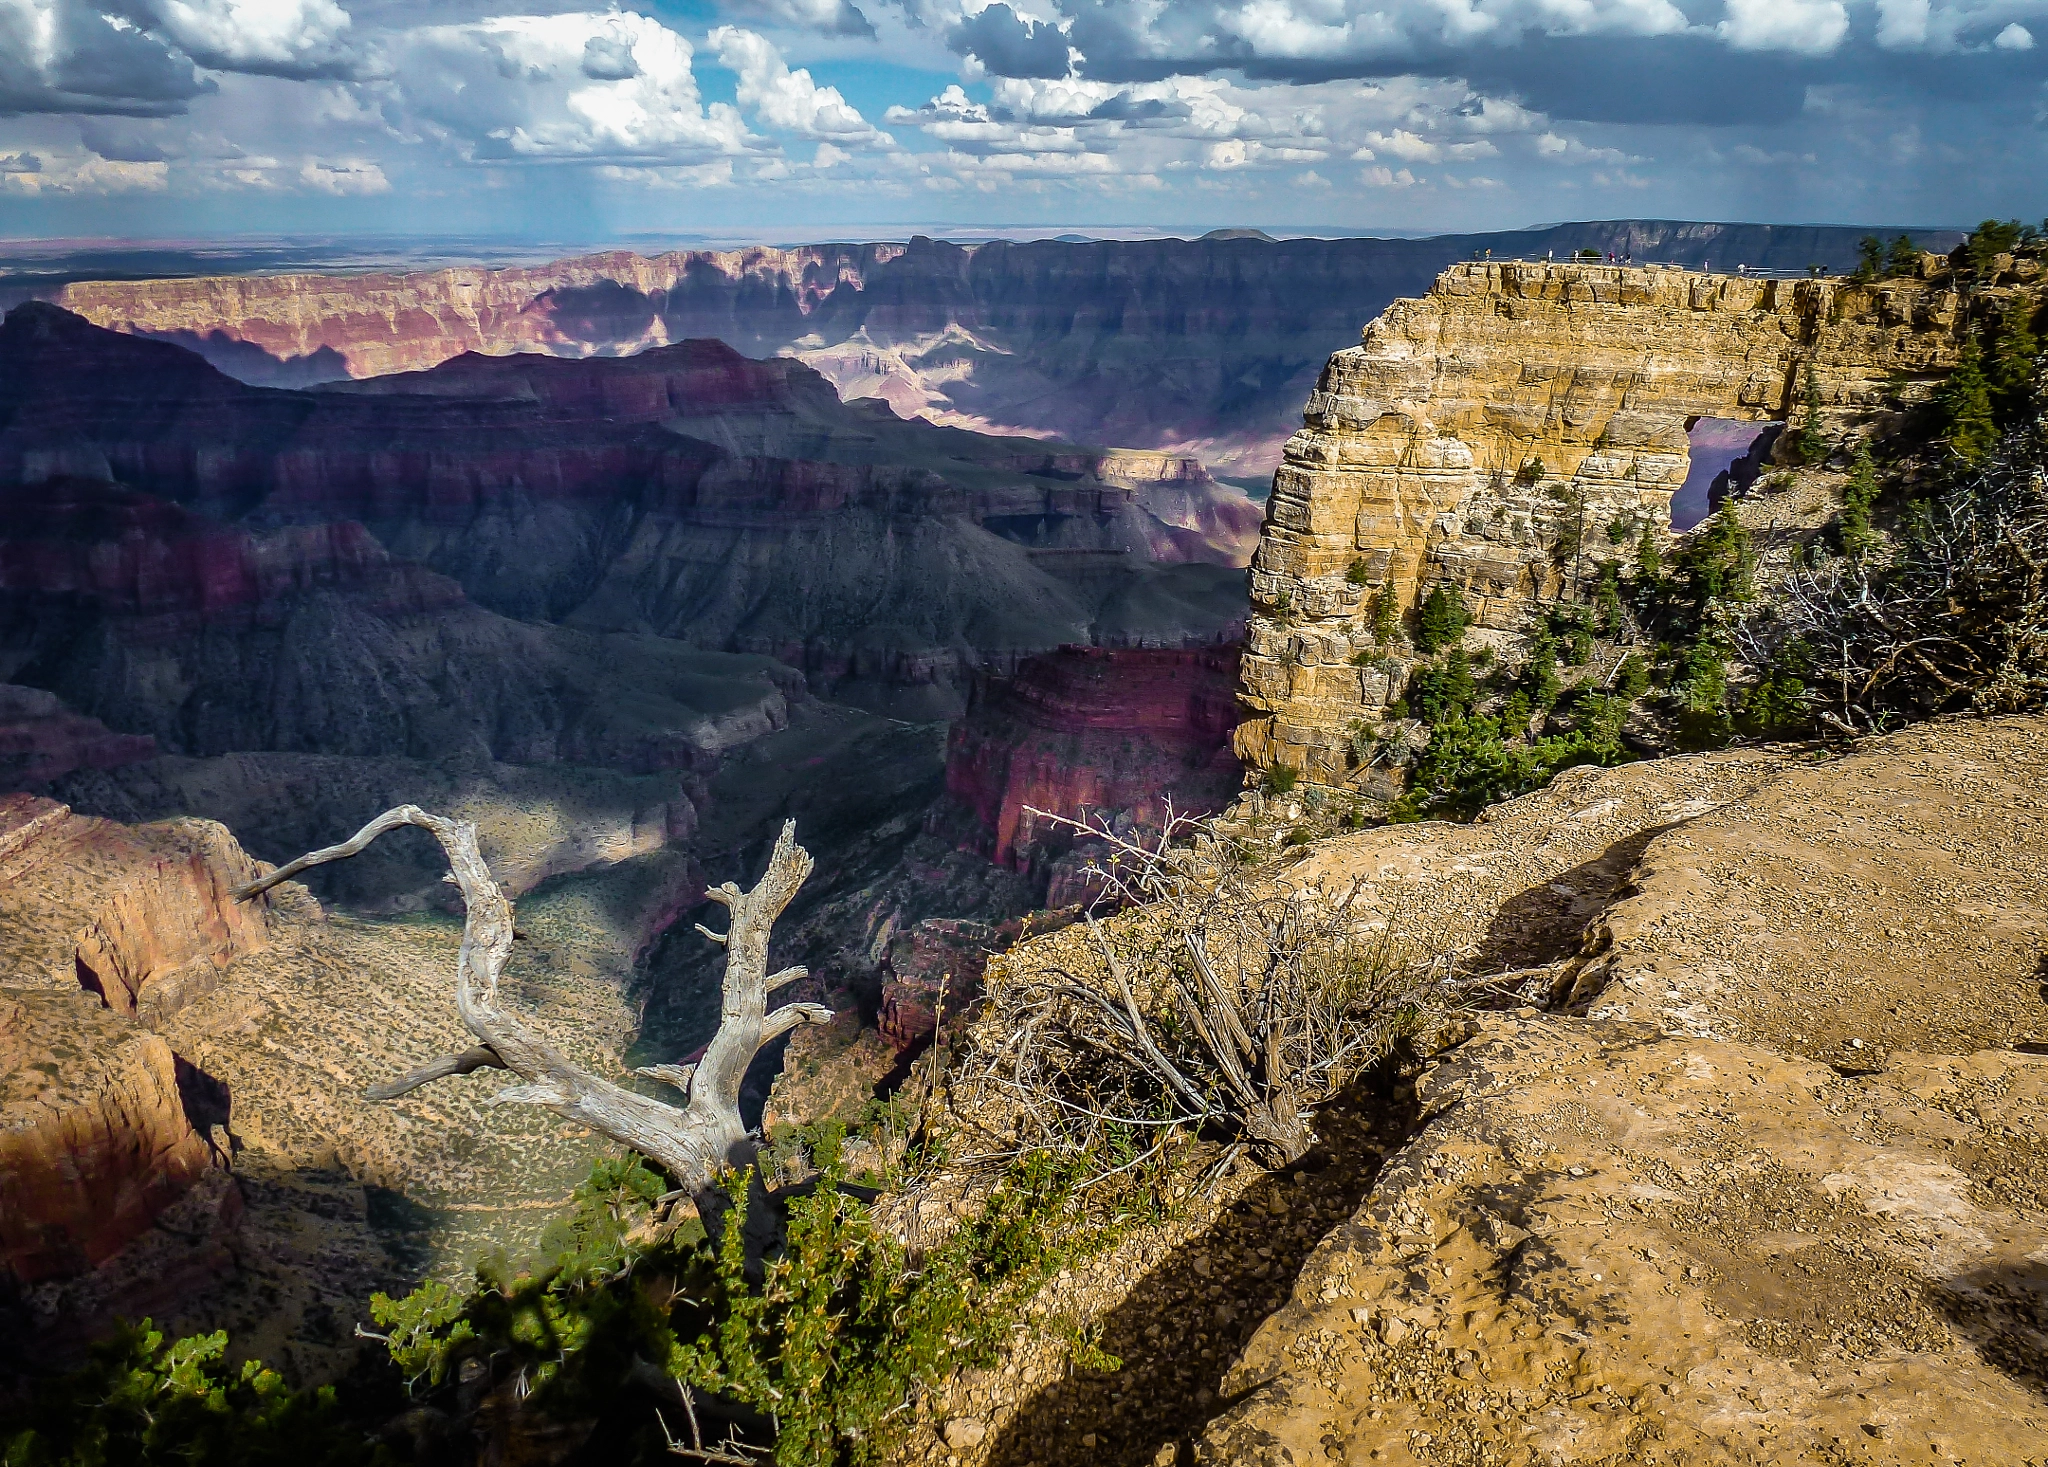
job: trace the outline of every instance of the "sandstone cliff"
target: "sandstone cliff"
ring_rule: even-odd
[[[1929,280],[1772,280],[1670,269],[1568,264],[1461,264],[1446,271],[1423,298],[1399,302],[1366,327],[1362,344],[1331,356],[1277,474],[1255,563],[1242,695],[1255,714],[1240,731],[1238,749],[1255,766],[1284,765],[1323,784],[1341,784],[1350,770],[1349,731],[1400,697],[1403,665],[1374,646],[1369,609],[1378,594],[1405,611],[1434,583],[1457,586],[1483,626],[1517,630],[1531,606],[1584,595],[1611,540],[1668,531],[1670,496],[1687,475],[1689,422],[1703,415],[1757,421],[1783,419],[1812,399],[1830,417],[1876,414],[1892,392],[1921,390],[1953,366],[1972,304],[1929,256]]]

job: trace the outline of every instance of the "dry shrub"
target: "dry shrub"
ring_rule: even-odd
[[[1157,838],[1126,837],[1104,823],[1064,822],[1105,849],[1090,871],[1103,895],[1077,925],[1012,953],[991,976],[991,994],[953,1079],[953,1094],[968,1112],[1000,1115],[1018,1150],[1093,1155],[1100,1177],[1161,1163],[1200,1138],[1224,1144],[1217,1171],[1248,1149],[1266,1166],[1286,1165],[1309,1150],[1314,1109],[1442,1012],[1453,997],[1449,964],[1404,952],[1381,924],[1369,924],[1353,906],[1354,891],[1306,885],[1270,859],[1184,819],[1173,819]]]

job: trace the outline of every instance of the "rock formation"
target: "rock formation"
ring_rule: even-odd
[[[1436,1463],[1487,1456],[1560,1462],[2027,1460],[2048,1428],[2041,1392],[2048,1349],[2048,1204],[2038,1183],[2048,1131],[2048,1020],[2038,981],[2048,910],[2039,719],[1926,725],[1817,765],[1794,766],[1720,806],[1646,831],[1634,869],[1554,972],[1569,1012],[1490,1016],[1422,1080],[1428,1122],[1352,1219],[1330,1234],[1222,1386],[1255,1390],[1204,1431],[1198,1461],[1295,1462],[1322,1450],[1344,1462]],[[1517,867],[1583,820],[1596,822],[1675,762],[1560,780],[1459,841],[1464,864]],[[1384,888],[1451,921],[1465,883],[1444,851],[1429,877]],[[1397,872],[1379,832],[1324,846],[1317,859],[1383,881]],[[1540,885],[1520,899],[1531,913],[1551,903]]]
[[[460,921],[432,911],[389,922],[329,913],[294,883],[248,904],[227,895],[261,870],[220,825],[189,819],[131,826],[79,815],[46,798],[0,796],[0,1207],[0,1307],[10,1368],[77,1350],[118,1316],[152,1315],[175,1330],[223,1328],[296,1376],[322,1378],[347,1364],[371,1289],[396,1287],[438,1259],[457,1268],[493,1245],[522,1247],[590,1162],[592,1143],[552,1122],[488,1107],[489,1080],[456,1080],[431,1099],[370,1106],[365,1087],[443,1050],[450,1036],[446,992]],[[703,888],[687,858],[660,848],[593,865],[522,902],[522,934],[505,977],[527,1020],[578,1063],[615,1076],[633,1020],[622,993],[637,952]],[[533,848],[541,810],[487,806],[475,790],[462,814],[478,823],[482,843],[528,879],[568,854]],[[567,815],[598,789],[554,791]]]
[[[1139,1228],[1047,1289],[1040,1317],[1122,1359],[1116,1372],[1085,1371],[1023,1333],[995,1368],[962,1373],[905,1459],[929,1464],[1130,1463],[1355,1464],[2030,1461],[2039,1455],[2048,1341],[2048,1202],[2039,1180],[2048,1133],[2048,1022],[2039,973],[2048,922],[2041,717],[1930,723],[1828,757],[1790,748],[1740,749],[1568,773],[1470,824],[1390,826],[1313,843],[1289,878],[1354,891],[1364,921],[1513,985],[1421,1069],[1415,1114],[1397,1085],[1365,1086],[1318,1117],[1325,1152],[1298,1170],[1220,1184],[1220,1197],[1160,1226]],[[1071,935],[1018,945],[987,978],[1066,960]],[[984,1429],[970,1448],[937,1427],[965,1416]],[[1392,1142],[1361,1121],[1409,1128]]]
[[[1827,414],[1876,412],[1899,382],[1926,384],[1954,365],[1966,302],[1949,281],[1772,280],[1667,268],[1563,264],[1461,264],[1448,269],[1423,298],[1399,302],[1365,328],[1362,344],[1332,355],[1276,476],[1251,582],[1254,607],[1243,668],[1243,697],[1254,713],[1238,734],[1238,751],[1256,767],[1284,765],[1320,783],[1341,784],[1351,769],[1350,730],[1400,697],[1403,670],[1373,644],[1371,598],[1384,594],[1405,611],[1436,582],[1457,586],[1483,626],[1518,629],[1529,606],[1583,594],[1615,539],[1669,531],[1669,496],[1686,479],[1688,420],[1704,416],[1760,421],[1786,418],[1812,399]]]
[[[1086,895],[1054,868],[1075,840],[1035,811],[1075,819],[1097,815],[1155,831],[1164,826],[1168,810],[1198,816],[1222,810],[1238,792],[1242,774],[1229,742],[1239,714],[1233,693],[1239,648],[1228,645],[1190,651],[1067,649],[1027,660],[1012,678],[980,682],[968,711],[949,736],[946,782],[951,799],[972,818],[962,837],[974,850],[1061,891],[1047,890],[1042,903],[1055,907]]]
[[[282,386],[425,369],[467,351],[616,357],[697,337],[719,339],[749,356],[796,354],[824,373],[847,397],[881,397],[899,412],[972,428],[1194,452],[1234,473],[1265,476],[1323,357],[1396,297],[1420,292],[1446,264],[1489,250],[1500,259],[1590,248],[1697,265],[1708,259],[1799,269],[1818,261],[1845,270],[1854,260],[1857,230],[1624,221],[1503,234],[1425,239],[1262,240],[1254,238],[959,245],[919,237],[906,243],[587,256],[534,268],[335,274],[279,273],[222,278],[78,281],[50,292],[56,302],[100,324],[180,343],[247,381]]]

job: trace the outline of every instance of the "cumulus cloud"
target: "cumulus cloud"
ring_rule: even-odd
[[[149,0],[129,13],[205,67],[294,78],[345,74],[356,64],[347,43],[353,18],[333,0]]]
[[[706,39],[723,65],[738,74],[737,100],[764,126],[795,133],[806,138],[828,139],[843,146],[892,147],[894,139],[873,127],[831,86],[817,86],[807,69],[790,70],[776,47],[756,33],[728,25],[714,29]]]
[[[1715,29],[1730,45],[1743,50],[1774,50],[1816,55],[1833,52],[1848,32],[1848,13],[1841,0],[1728,0],[1726,17]]]
[[[182,112],[191,100],[211,89],[188,58],[120,14],[108,14],[82,0],[0,0],[0,113],[63,113],[165,116]]]
[[[1994,37],[1993,44],[1998,49],[2010,51],[2025,51],[2033,49],[2034,41],[2032,34],[2026,27],[2014,22],[2007,25]]]
[[[379,87],[387,122],[400,131],[442,139],[473,160],[499,162],[558,161],[696,163],[747,149],[750,141],[737,110],[726,104],[703,105],[692,67],[694,50],[686,39],[658,22],[631,12],[504,16],[467,24],[423,27],[392,37],[385,50],[391,79]]]
[[[758,15],[769,21],[838,36],[873,37],[876,31],[867,16],[849,0],[739,0],[735,8]]]

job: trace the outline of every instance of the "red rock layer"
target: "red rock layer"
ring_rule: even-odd
[[[13,973],[62,989],[74,983],[124,1017],[156,1023],[213,987],[221,970],[238,957],[269,946],[266,902],[238,903],[232,890],[254,879],[260,870],[224,827],[210,821],[187,820],[132,827],[72,814],[66,806],[28,794],[0,795],[0,934]]]
[[[1221,808],[1241,785],[1240,768],[1229,743],[1239,715],[1235,692],[1239,647],[1233,645],[1189,650],[1111,650],[1071,647],[1024,661],[1011,679],[990,679],[978,685],[967,716],[953,728],[948,750],[947,791],[972,814],[978,827],[976,849],[1014,870],[1035,869],[1042,857],[1069,843],[1033,809],[1077,819],[1090,811],[1129,816],[1141,826],[1157,828],[1169,804],[1177,814],[1209,813]]]
[[[99,720],[81,716],[66,708],[56,696],[38,689],[0,683],[0,787],[43,783],[79,769],[103,770],[148,759],[157,752],[153,737],[113,733]]]

